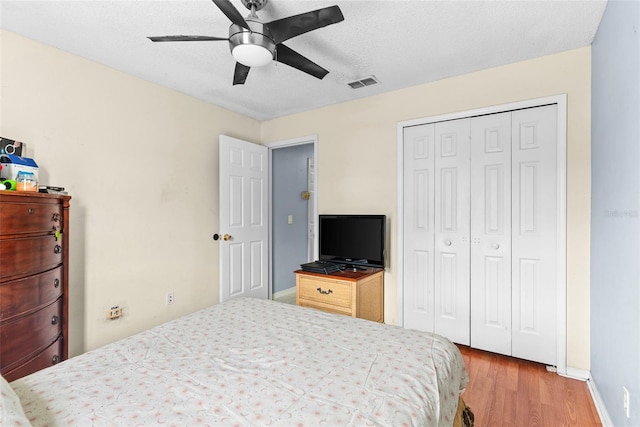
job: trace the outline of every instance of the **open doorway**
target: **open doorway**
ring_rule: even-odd
[[[300,268],[300,264],[314,260],[316,256],[314,238],[316,234],[316,199],[315,178],[316,174],[315,149],[316,137],[288,141],[270,147],[271,199],[270,231],[271,235],[270,260],[271,299],[295,304],[295,276],[294,271]]]

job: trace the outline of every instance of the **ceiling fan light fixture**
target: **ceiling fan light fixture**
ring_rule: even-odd
[[[273,58],[273,53],[266,48],[262,46],[254,44],[243,44],[237,46],[232,49],[232,54],[236,61],[244,65],[251,67],[261,67],[269,64]]]
[[[273,60],[276,46],[267,29],[261,21],[247,17],[247,23],[250,27],[251,31],[234,24],[230,25],[229,38],[229,44],[232,55],[237,62],[249,67],[259,67],[267,65]]]

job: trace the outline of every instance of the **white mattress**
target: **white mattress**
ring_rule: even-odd
[[[447,426],[452,424],[460,393],[469,382],[461,355],[451,341],[439,336],[271,301],[239,298],[197,312],[79,356],[11,383],[30,422],[35,426],[92,426],[172,425],[183,426],[221,425],[314,425],[339,426],[362,425],[398,426],[406,425]]]

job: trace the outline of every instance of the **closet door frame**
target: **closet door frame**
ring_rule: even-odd
[[[567,375],[566,356],[566,290],[567,286],[566,279],[566,193],[567,95],[562,94],[552,96],[452,113],[445,114],[399,122],[397,126],[398,191],[397,218],[404,218],[404,199],[403,166],[404,152],[403,136],[405,127],[416,126],[483,115],[498,113],[553,104],[557,104],[557,237],[556,246],[558,255],[556,279],[557,287],[557,305],[556,364],[557,372],[562,375]],[[398,326],[404,326],[404,274],[403,269],[399,267],[397,277],[397,300]],[[398,259],[403,259],[404,232],[403,221],[398,221],[397,227],[398,239],[397,243]]]

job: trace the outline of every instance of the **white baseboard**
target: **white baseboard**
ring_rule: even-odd
[[[598,391],[594,380],[590,377],[587,382],[593,401],[600,418],[603,427],[615,427],[608,413],[605,405]]]
[[[277,292],[272,295],[272,299],[275,299],[284,297],[292,295],[295,295],[296,291],[296,287],[294,286]]]
[[[591,378],[590,371],[586,370],[569,367],[566,367],[566,372],[563,374],[559,374],[562,376],[583,381],[587,381]]]

